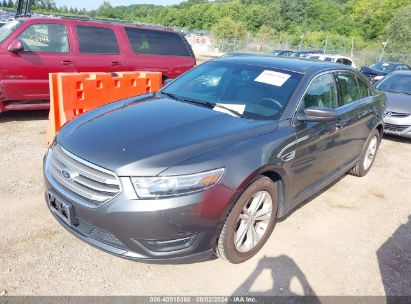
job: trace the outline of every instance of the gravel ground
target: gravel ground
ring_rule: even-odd
[[[45,144],[46,112],[0,113],[0,295],[223,295],[344,295],[411,295],[411,141],[392,138],[384,139],[373,168],[365,178],[346,176],[327,190],[294,212],[286,219],[278,223],[272,236],[257,256],[241,265],[232,265],[219,259],[190,265],[151,265],[120,259],[93,248],[72,236],[54,220],[45,205],[43,197],[42,166],[42,157],[47,148]]]

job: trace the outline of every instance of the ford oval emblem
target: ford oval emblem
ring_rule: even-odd
[[[69,172],[64,169],[61,171],[62,176],[67,179],[70,179],[71,177]]]

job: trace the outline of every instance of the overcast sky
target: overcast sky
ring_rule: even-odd
[[[68,7],[85,8],[89,10],[98,8],[104,0],[56,0],[57,7],[67,5]],[[177,4],[183,1],[181,0],[159,0],[155,1],[145,0],[113,0],[109,2],[114,6],[122,5],[139,4],[147,4],[168,5]]]

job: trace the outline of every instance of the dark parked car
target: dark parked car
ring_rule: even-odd
[[[380,80],[386,75],[391,72],[399,70],[410,70],[411,68],[406,64],[398,62],[379,62],[374,64],[368,67],[364,66],[362,66],[360,70],[363,74],[370,79],[370,81],[374,83]]]
[[[270,53],[277,56],[292,56],[294,53],[294,51],[290,50],[274,50]]]
[[[321,50],[311,50],[313,51],[307,50],[302,50],[304,51],[299,51],[295,52],[290,56],[295,57],[305,57],[311,54],[323,54],[323,51]]]
[[[0,28],[0,112],[10,110],[47,109],[49,105],[49,73],[64,72],[105,72],[136,71],[140,70],[162,72],[165,78],[174,78],[193,67],[196,62],[193,52],[184,37],[170,29],[138,26],[134,24],[104,22],[100,21],[57,17],[55,18],[19,18]]]
[[[384,131],[388,134],[398,135],[404,137],[411,138],[411,71],[398,71],[391,73],[382,79],[376,86],[377,89],[384,92],[387,98],[386,110],[384,119],[385,123]]]
[[[241,56],[226,56],[203,64],[186,73],[155,94],[148,94],[110,104],[81,115],[62,128],[45,156],[46,201],[55,218],[69,231],[83,240],[99,248],[122,257],[144,261],[189,262],[207,259],[215,254],[234,263],[240,263],[254,256],[268,239],[278,218],[284,217],[300,203],[312,196],[348,171],[357,176],[364,176],[370,169],[375,158],[383,130],[384,94],[376,92],[362,75],[350,67],[332,63],[245,54]]]

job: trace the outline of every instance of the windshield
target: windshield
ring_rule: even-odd
[[[18,28],[23,22],[20,20],[14,20],[10,22],[1,27],[0,28],[0,44],[1,44]]]
[[[162,90],[161,93],[168,94],[182,100],[188,100],[211,104],[219,104],[232,109],[242,109],[240,114],[244,117],[255,119],[278,119],[287,104],[290,97],[302,75],[294,72],[277,70],[267,67],[235,63],[216,61],[211,61],[195,68],[177,79]]]
[[[411,96],[411,75],[397,74],[393,74],[395,75],[390,75],[385,78],[377,85],[377,89],[383,91],[399,93],[410,94]]]
[[[390,63],[375,63],[370,66],[370,68],[380,71],[388,73],[392,71],[395,67],[395,65]]]

